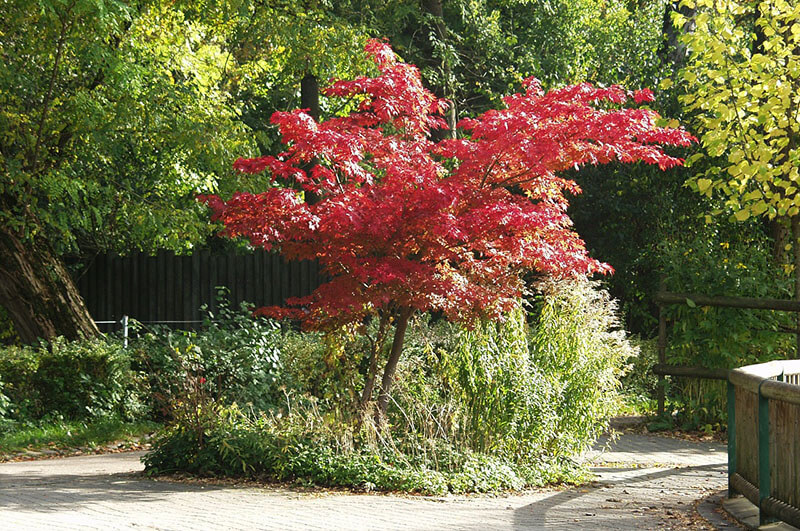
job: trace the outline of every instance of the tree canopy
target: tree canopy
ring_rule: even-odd
[[[396,320],[397,330],[381,396],[385,398],[392,367],[399,357],[405,325],[413,311],[441,310],[450,320],[470,322],[480,316],[499,317],[514,308],[524,291],[523,273],[533,270],[556,276],[609,272],[612,268],[589,257],[566,214],[567,192],[580,192],[574,182],[559,176],[559,172],[588,164],[642,161],[664,169],[681,164],[683,160],[667,155],[660,145],[689,145],[694,138],[682,129],[657,126],[658,113],[634,104],[653,101],[650,90],[627,91],[620,87],[598,88],[585,83],[545,93],[536,79],[525,80],[525,91],[504,98],[505,108],[458,122],[466,137],[431,141],[431,130],[447,127],[442,115],[448,104],[423,88],[417,67],[399,62],[389,46],[373,39],[366,46],[381,75],[334,82],[324,93],[361,102],[349,115],[317,122],[303,110],[275,113],[271,120],[279,126],[287,150],[279,155],[236,160],[235,168],[248,173],[269,172],[274,178],[297,187],[276,186],[261,194],[237,193],[227,202],[216,196],[202,196],[230,236],[245,236],[254,246],[277,247],[290,259],[317,259],[329,280],[308,297],[288,301],[296,309],[268,308],[261,312],[276,317],[295,316],[314,328],[336,327],[375,315]],[[303,192],[312,192],[317,200],[304,202]]]

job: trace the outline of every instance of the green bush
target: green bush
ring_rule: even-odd
[[[3,382],[2,392],[8,399],[5,416],[16,420],[37,419],[47,416],[58,416],[75,419],[114,415],[129,419],[142,417],[145,409],[140,399],[139,377],[131,368],[129,355],[123,350],[121,342],[103,338],[69,342],[60,337],[48,343],[44,342],[35,347],[25,346],[11,346],[0,349],[0,377]]]
[[[794,316],[786,312],[714,307],[700,307],[688,302],[680,305],[665,306],[668,327],[666,360],[671,365],[732,368],[750,364],[794,357],[794,336],[781,332],[782,328],[795,328]],[[665,282],[668,291],[784,299],[792,298],[791,277],[771,257],[771,241],[757,231],[739,229],[740,233],[726,233],[721,230],[701,236],[687,234],[663,245]],[[668,425],[673,415],[678,424],[685,429],[724,427],[727,418],[726,391],[724,383],[690,378],[668,378],[667,399],[670,419],[663,419],[662,425]]]
[[[113,336],[68,342],[61,338],[35,346],[0,346],[0,418],[22,421],[41,419],[47,417],[75,420],[111,416],[132,420],[169,417],[172,408],[186,398],[203,393],[222,403],[248,404],[256,410],[268,410],[280,399],[281,393],[276,379],[279,373],[282,333],[277,323],[264,319],[255,319],[246,307],[233,311],[223,299],[218,302],[218,316],[208,312],[203,326],[197,331],[175,331],[165,328],[156,328],[132,337],[128,348],[123,348],[122,340]]]
[[[625,360],[635,352],[616,323],[615,306],[606,293],[587,281],[544,282],[529,325],[521,311],[510,314],[503,323],[483,323],[470,330],[421,315],[410,326],[389,409],[388,426],[378,426],[356,406],[365,370],[366,341],[347,329],[327,336],[284,331],[281,342],[281,370],[275,379],[284,393],[282,403],[265,413],[229,405],[202,387],[176,401],[183,407],[175,407],[176,421],[162,436],[145,462],[153,474],[180,470],[202,474],[250,476],[343,486],[438,493],[506,490],[575,478],[579,471],[572,459],[593,442],[618,404],[619,377]]]
[[[279,387],[276,383],[280,367],[281,332],[278,324],[270,320],[254,317],[245,304],[238,310],[231,309],[221,291],[217,304],[219,309],[217,316],[207,311],[203,326],[197,331],[171,330],[165,327],[150,327],[131,342],[130,349],[137,368],[146,377],[152,406],[164,417],[170,417],[173,405],[187,395],[201,390],[221,403],[234,403],[247,404],[259,411],[271,409],[280,398]]]
[[[417,457],[412,459],[388,442],[368,442],[369,434],[342,430],[342,425],[331,424],[313,407],[295,407],[287,416],[249,415],[234,405],[230,407],[211,407],[201,418],[205,429],[200,437],[190,422],[179,423],[166,430],[155,442],[155,449],[144,458],[147,473],[160,474],[181,471],[203,475],[242,476],[275,481],[293,481],[318,485],[351,487],[367,490],[405,491],[432,494],[497,491],[523,488],[555,481],[574,481],[580,478],[574,466],[520,465],[511,460],[489,455],[459,451],[444,445],[438,451],[439,459]]]
[[[641,338],[632,338],[632,342],[636,347],[639,353],[630,358],[623,377],[621,381],[622,385],[621,393],[622,397],[621,412],[642,415],[650,415],[656,411],[656,402],[658,378],[653,372],[653,368],[657,361],[657,343],[655,339],[642,340]]]
[[[394,423],[402,433],[418,432],[427,437],[440,437],[471,451],[511,457],[519,460],[534,459],[541,455],[568,457],[578,455],[593,442],[619,407],[620,378],[627,362],[638,350],[629,343],[616,318],[616,304],[594,282],[566,281],[542,283],[539,287],[541,295],[529,317],[531,324],[527,325],[521,312],[512,313],[502,322],[486,322],[468,331],[443,322],[432,325],[423,319],[416,322],[410,331],[409,347],[400,368],[397,387],[393,394]]]

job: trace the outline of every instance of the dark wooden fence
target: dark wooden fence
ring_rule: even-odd
[[[199,308],[204,304],[215,311],[216,287],[225,285],[230,291],[230,300],[236,308],[242,300],[259,306],[280,305],[288,298],[310,294],[320,284],[318,266],[315,262],[286,262],[277,254],[259,250],[246,254],[219,254],[206,251],[199,251],[190,256],[177,256],[171,252],[163,251],[154,256],[134,254],[123,257],[100,255],[77,277],[77,285],[95,321],[118,321],[125,315],[144,323],[170,321],[176,328],[190,328],[204,317]],[[101,331],[119,330],[119,324],[101,324]]]

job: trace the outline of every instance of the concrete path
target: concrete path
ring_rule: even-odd
[[[599,449],[606,440],[587,456],[596,467],[597,481],[587,487],[536,492],[498,497],[463,496],[440,498],[331,492],[302,493],[280,488],[245,488],[192,485],[144,479],[133,473],[141,470],[141,452],[0,464],[0,530],[124,529],[189,530],[224,529],[326,529],[461,529],[466,530],[505,529],[704,529],[693,509],[694,501],[726,485],[726,455],[724,446],[633,434],[623,436],[602,453]]]

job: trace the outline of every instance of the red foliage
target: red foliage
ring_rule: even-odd
[[[505,97],[506,107],[458,123],[467,137],[431,142],[430,129],[447,127],[441,115],[447,104],[423,88],[417,67],[398,62],[388,45],[372,40],[366,47],[382,73],[377,77],[333,82],[325,95],[360,99],[359,111],[318,123],[302,110],[275,113],[271,121],[278,125],[287,150],[280,155],[236,160],[236,169],[251,173],[265,171],[321,198],[309,205],[297,189],[277,186],[261,194],[237,193],[227,203],[214,196],[203,197],[230,237],[245,236],[254,246],[277,247],[288,259],[317,259],[330,280],[308,297],[289,301],[295,309],[267,308],[259,312],[278,317],[301,317],[307,325],[320,328],[358,320],[380,308],[441,309],[452,320],[468,321],[480,315],[496,316],[512,308],[523,289],[522,274],[531,269],[551,275],[582,275],[611,272],[611,267],[590,258],[566,214],[566,193],[580,193],[575,182],[558,176],[559,172],[586,164],[642,161],[665,169],[683,162],[664,153],[662,145],[688,145],[695,139],[684,130],[658,127],[656,112],[626,104],[653,100],[650,90],[630,92],[618,86],[600,88],[583,83],[544,93],[536,79],[525,80],[525,92]]]

